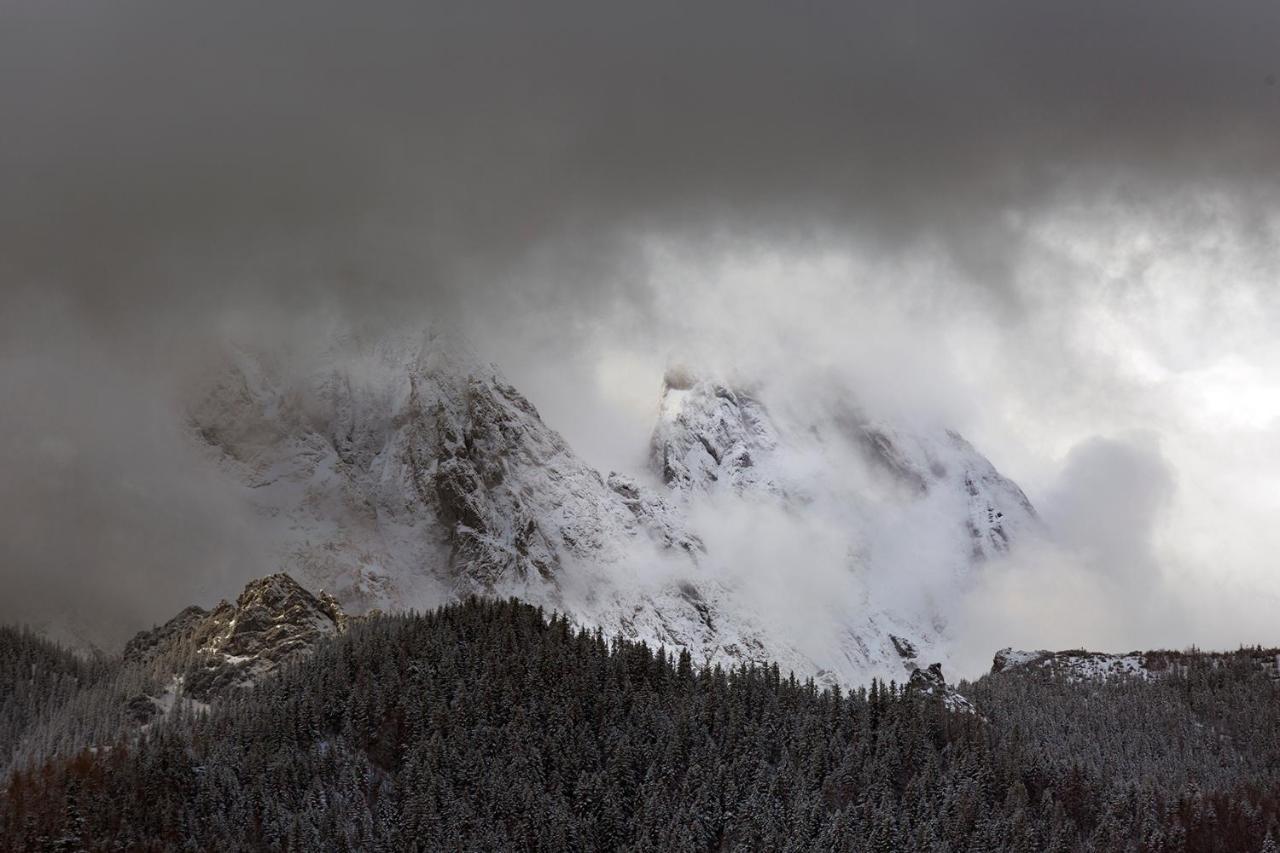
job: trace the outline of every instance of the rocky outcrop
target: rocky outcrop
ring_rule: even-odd
[[[941,664],[935,662],[925,669],[916,668],[912,672],[906,687],[908,694],[918,698],[931,700],[939,702],[950,711],[976,714],[977,710],[970,701],[948,684],[943,675]]]
[[[185,696],[205,703],[229,690],[251,686],[289,660],[309,653],[322,638],[344,631],[348,618],[335,599],[323,593],[316,597],[283,572],[250,582],[234,603],[224,601],[208,611],[198,607],[188,607],[170,621],[150,631],[140,633],[125,646],[124,664],[149,667],[162,682],[172,677]],[[130,703],[131,713],[144,723],[155,712],[139,697]]]
[[[1044,650],[1026,651],[1005,648],[997,652],[993,659],[991,673],[1008,673],[1037,674],[1060,677],[1075,681],[1104,680],[1119,677],[1146,677],[1148,670],[1145,654],[1137,651],[1123,654],[1114,654],[1074,650],[1053,652]]]
[[[233,605],[224,601],[214,608],[196,634],[196,660],[185,675],[184,690],[190,696],[205,701],[227,690],[251,685],[289,660],[309,653],[322,638],[336,634],[345,628],[347,617],[335,599],[325,594],[314,596],[286,574],[278,573],[249,583]]]
[[[1258,669],[1271,678],[1280,679],[1280,649],[1255,647],[1229,652],[1177,651],[1163,650],[1116,653],[1093,652],[1081,649],[1057,651],[1025,651],[1003,648],[994,655],[991,673],[1056,678],[1077,682],[1110,680],[1118,678],[1154,678],[1182,671],[1194,665],[1216,667],[1234,663],[1242,663]]]

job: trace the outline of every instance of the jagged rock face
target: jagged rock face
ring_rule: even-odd
[[[209,611],[191,606],[160,627],[139,634],[125,646],[125,664],[170,666],[182,683],[182,692],[187,696],[205,702],[230,689],[249,686],[294,657],[308,653],[320,639],[344,630],[347,617],[335,599],[323,593],[316,597],[283,572],[250,582],[234,603],[223,601]],[[142,721],[152,713],[139,701],[136,716]]]
[[[210,613],[198,635],[204,640],[200,650],[232,657],[250,657],[269,662],[280,662],[299,649],[311,647],[319,637],[337,633],[345,627],[346,616],[334,598],[325,593],[314,596],[286,574],[278,573],[249,583],[234,603],[222,602]]]
[[[747,391],[732,389],[719,383],[693,379],[684,371],[668,371],[665,378],[658,419],[651,441],[651,458],[664,483],[677,492],[728,488],[740,493],[746,489],[775,490],[779,488],[757,464],[778,446],[777,433],[764,407]]]
[[[942,672],[940,663],[934,663],[924,670],[918,668],[914,669],[908,683],[912,689],[925,692],[930,692],[946,688],[946,682]]]
[[[925,669],[916,668],[912,672],[907,684],[907,691],[915,696],[939,701],[950,710],[977,714],[976,710],[972,703],[946,682],[940,663],[935,662]]]
[[[621,479],[611,485],[570,451],[561,437],[543,423],[534,407],[490,367],[439,337],[425,335],[345,348],[317,360],[309,374],[287,377],[271,370],[268,361],[240,353],[223,379],[192,413],[197,433],[252,490],[252,498],[266,516],[287,516],[286,566],[311,582],[331,590],[352,608],[420,606],[475,592],[538,593],[550,599],[566,559],[617,562],[629,540],[645,532],[652,540],[688,549],[697,547],[657,496]]]

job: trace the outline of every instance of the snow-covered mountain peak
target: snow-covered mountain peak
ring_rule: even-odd
[[[545,424],[536,409],[490,365],[456,352],[445,337],[426,335],[333,348],[285,371],[267,358],[242,357],[191,414],[198,435],[237,480],[280,538],[285,566],[309,583],[331,589],[350,608],[428,606],[474,592],[512,593],[558,606],[566,562],[608,567],[633,558],[636,543],[689,556],[700,547],[660,496],[621,475],[608,482],[572,452],[560,435]]]
[[[500,372],[445,335],[427,332],[364,340],[349,335],[304,354],[276,355],[238,351],[190,412],[193,434],[260,515],[271,545],[271,560],[310,587],[329,589],[348,611],[431,607],[472,593],[512,595],[567,613],[579,622],[728,663],[770,660],[836,683],[903,675],[924,659],[948,661],[945,612],[936,604],[953,598],[955,582],[999,543],[1011,542],[1032,511],[1019,491],[959,437],[829,414],[850,411],[833,384],[818,387],[814,405],[767,405],[769,387],[672,370],[667,373],[651,445],[657,486],[620,472],[605,477],[585,463]]]
[[[1023,492],[955,431],[929,422],[896,421],[867,415],[838,383],[815,383],[816,398],[799,405],[770,405],[770,388],[761,384],[733,386],[683,368],[667,372],[650,446],[653,471],[675,492],[686,497],[697,494],[758,495],[810,512],[824,512],[854,531],[863,524],[884,528],[873,516],[912,514],[920,516],[919,524],[949,523],[962,542],[957,548],[946,544],[964,568],[1006,551],[1012,540],[1039,527],[1036,514]]]
[[[776,490],[778,486],[769,477],[767,458],[778,445],[777,432],[767,411],[748,389],[731,387],[716,380],[700,378],[682,367],[669,370],[664,379],[658,417],[651,441],[651,459],[663,482],[677,492],[704,491],[727,488],[739,493],[754,489]]]

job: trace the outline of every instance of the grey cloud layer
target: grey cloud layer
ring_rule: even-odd
[[[105,5],[13,3],[0,12],[0,99],[6,128],[0,151],[7,186],[0,200],[0,250],[8,282],[61,286],[108,316],[157,304],[206,310],[264,294],[288,307],[322,298],[369,310],[422,293],[476,307],[458,288],[494,279],[493,268],[553,246],[569,289],[535,296],[593,298],[612,259],[610,239],[632,228],[684,233],[710,228],[764,229],[777,239],[857,225],[889,245],[924,238],[944,242],[987,283],[998,283],[1010,251],[1000,217],[1063,191],[1118,181],[1136,195],[1204,181],[1272,185],[1280,123],[1279,9],[1258,3],[972,3],[478,4],[223,3],[204,7],[135,2]]]

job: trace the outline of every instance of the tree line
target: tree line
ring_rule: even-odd
[[[1193,666],[1158,680],[1083,685],[1004,672],[963,687],[982,715],[950,712],[939,701],[892,682],[854,690],[822,689],[770,666],[697,667],[685,651],[670,651],[578,629],[560,617],[516,601],[472,600],[425,614],[382,615],[362,620],[261,684],[196,711],[180,701],[141,728],[118,721],[97,728],[91,718],[98,704],[129,698],[113,662],[84,663],[24,632],[0,631],[0,671],[7,697],[0,706],[0,750],[27,744],[0,794],[0,850],[190,850],[389,851],[413,850],[840,851],[1260,851],[1273,849],[1280,818],[1280,771],[1275,682],[1252,666]],[[70,747],[35,750],[32,733],[59,720]],[[96,696],[78,728],[59,716],[78,692]]]

